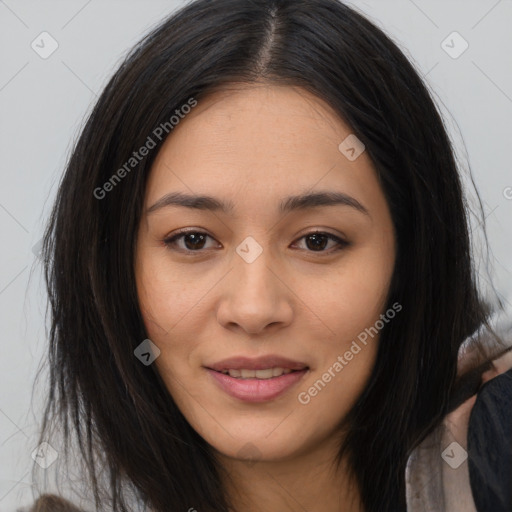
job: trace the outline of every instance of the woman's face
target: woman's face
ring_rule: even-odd
[[[374,365],[381,326],[390,321],[384,308],[395,260],[394,234],[389,210],[368,155],[350,138],[351,130],[322,102],[304,90],[291,87],[260,85],[243,87],[233,93],[218,92],[203,100],[175,127],[158,154],[148,180],[143,217],[138,234],[136,276],[140,304],[149,337],[161,352],[154,362],[176,404],[193,428],[222,455],[239,459],[285,460],[336,437],[338,426],[362,392]],[[204,195],[212,199],[193,199]]]

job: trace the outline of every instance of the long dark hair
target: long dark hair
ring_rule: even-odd
[[[221,483],[221,472],[207,443],[188,425],[153,366],[144,366],[134,355],[134,349],[147,337],[139,307],[134,277],[134,252],[149,169],[166,136],[155,137],[155,128],[166,126],[180,108],[230,84],[260,82],[303,87],[330,105],[365,145],[389,205],[397,237],[397,258],[387,304],[400,303],[404,310],[382,330],[376,363],[368,383],[344,423],[348,433],[337,457],[347,455],[367,512],[405,509],[405,465],[411,450],[438,425],[449,410],[476,391],[483,365],[473,370],[471,379],[457,380],[457,353],[463,341],[487,324],[490,312],[479,296],[468,231],[468,208],[463,195],[454,152],[436,105],[418,73],[392,40],[359,13],[336,0],[197,0],[176,12],[140,41],[107,84],[85,125],[67,164],[44,240],[43,254],[51,317],[49,336],[50,390],[40,440],[47,440],[52,423],[60,422],[66,442],[77,439],[97,509],[130,510],[128,490],[156,511],[189,510],[228,512],[229,502]],[[155,146],[133,169],[126,166],[135,151],[147,144],[150,135]]]

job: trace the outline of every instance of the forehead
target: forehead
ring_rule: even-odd
[[[369,198],[380,192],[371,160],[364,152],[352,162],[340,151],[339,144],[352,134],[350,127],[324,102],[307,91],[300,88],[287,86],[249,85],[218,91],[199,101],[197,106],[174,128],[157,155],[148,180],[146,204],[153,203],[169,190],[228,197],[237,209],[254,201],[269,203],[279,198],[319,188],[340,191]]]

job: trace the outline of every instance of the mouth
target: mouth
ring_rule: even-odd
[[[309,367],[303,367],[305,368],[293,370],[288,368],[276,367],[258,370],[246,369],[226,369],[218,371],[210,368],[206,368],[214,383],[218,388],[231,397],[244,402],[258,403],[271,401],[282,395],[300,382],[309,371]]]
[[[301,371],[299,370],[294,370],[287,368],[277,367],[273,367],[275,368],[270,368],[258,370],[244,369],[227,369],[220,372],[225,375],[228,375],[233,378],[240,379],[254,379],[267,380],[294,372]]]

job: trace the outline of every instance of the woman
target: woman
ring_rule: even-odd
[[[418,505],[448,506],[421,493],[429,487],[421,473],[441,461],[464,457],[470,411],[484,380],[512,367],[504,355],[498,368],[489,364],[509,349],[490,326],[491,311],[479,296],[472,262],[466,206],[452,148],[439,114],[421,78],[395,44],[367,19],[337,0],[197,0],[170,17],[136,46],[103,91],[71,155],[45,238],[44,251],[52,318],[50,345],[51,390],[40,441],[47,441],[53,423],[62,422],[66,440],[76,439],[85,466],[83,492],[93,492],[95,510],[131,510],[144,503],[150,511],[280,511],[284,510],[363,511],[419,510]],[[485,489],[460,470],[456,484],[439,473],[435,483],[448,493],[455,484],[470,507]],[[425,467],[428,457],[417,455],[437,441],[427,454],[449,450]],[[452,413],[457,413],[457,428],[442,430]],[[450,433],[459,446],[444,447]],[[467,344],[473,351],[458,362]],[[493,497],[501,501],[503,487]]]

